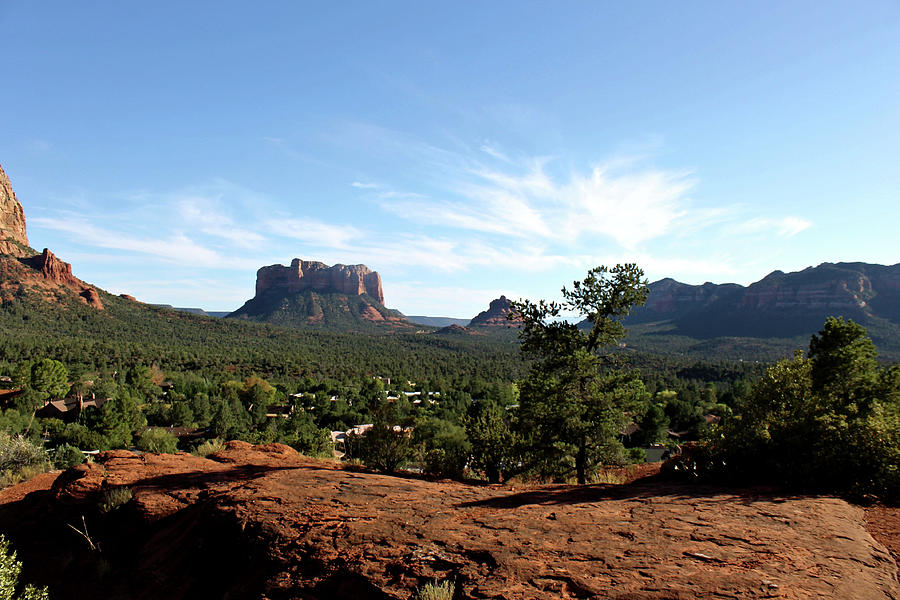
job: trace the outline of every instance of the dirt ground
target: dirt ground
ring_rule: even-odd
[[[411,598],[427,581],[451,579],[457,583],[457,599],[608,598],[627,600],[718,598],[773,598],[900,599],[895,558],[900,547],[900,510],[886,507],[860,508],[837,498],[780,495],[768,490],[739,490],[662,482],[650,467],[631,471],[632,482],[624,485],[492,486],[375,474],[301,457],[287,446],[231,443],[213,461],[188,455],[137,455],[118,450],[60,475],[48,474],[0,493],[0,529],[9,533],[27,566],[23,576],[51,585],[52,598],[266,598],[270,599]],[[124,486],[131,488],[134,500],[105,514],[98,510],[105,491]],[[87,531],[101,550],[93,552],[75,528]]]

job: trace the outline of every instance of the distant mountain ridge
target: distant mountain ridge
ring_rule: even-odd
[[[466,319],[446,317],[437,317],[413,315],[405,315],[406,319],[412,323],[425,326],[436,327],[447,327],[452,325],[465,326],[470,322],[470,319]]]
[[[234,311],[207,311],[201,308],[193,307],[178,307],[168,304],[152,304],[151,306],[162,308],[204,316],[219,318],[225,317]]]
[[[900,347],[896,334],[900,333],[900,264],[888,266],[858,262],[846,263],[825,263],[796,272],[775,271],[747,287],[734,283],[693,285],[681,283],[669,278],[651,283],[646,305],[636,308],[625,325],[666,324],[666,334],[703,339],[726,337],[772,338],[790,338],[810,335],[818,331],[828,316],[838,316],[853,320],[869,328],[873,338],[880,347]]]

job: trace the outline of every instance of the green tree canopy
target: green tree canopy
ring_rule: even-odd
[[[634,418],[649,398],[636,372],[618,372],[608,360],[606,365],[597,351],[619,341],[627,333],[621,321],[633,307],[644,303],[649,291],[641,269],[632,263],[610,267],[600,266],[590,270],[584,280],[574,282],[572,289],[562,288],[563,303],[516,301],[511,308],[525,321],[520,333],[523,353],[535,360],[521,386],[518,430],[533,469],[542,477],[563,478],[574,472],[579,483],[586,483],[591,472],[604,463],[621,461],[623,449],[617,437],[630,418]],[[585,321],[582,326],[575,319]]]
[[[61,397],[67,393],[69,388],[68,381],[68,372],[65,366],[59,361],[47,358],[44,358],[33,363],[31,367],[29,384],[31,388],[44,396],[44,398]]]
[[[722,437],[712,449],[716,462],[726,464],[734,475],[828,490],[893,497],[900,497],[900,416],[898,396],[898,367],[885,368],[878,366],[874,347],[864,328],[854,322],[832,317],[827,320],[823,329],[811,339],[808,359],[798,352],[792,360],[785,360],[772,367],[752,389],[743,407],[742,415],[727,422]]]

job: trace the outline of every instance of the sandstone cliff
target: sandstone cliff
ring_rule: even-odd
[[[24,209],[17,199],[7,176],[0,165],[0,254],[4,254],[22,257],[30,254],[26,250],[28,243],[26,232]]]
[[[501,295],[501,297],[490,302],[488,310],[482,312],[475,316],[469,323],[468,327],[517,327],[521,325],[521,319],[515,318],[509,319],[508,315],[512,312],[511,301],[504,296],[506,295]]]
[[[320,262],[294,259],[289,267],[273,265],[260,268],[257,273],[256,296],[227,317],[246,319],[286,326],[301,327],[311,326],[347,331],[386,326],[391,329],[412,327],[400,313],[385,307],[380,275],[364,265],[335,265],[330,267]]]
[[[257,273],[256,292],[257,297],[268,293],[291,294],[309,290],[321,293],[337,293],[351,295],[367,294],[383,305],[384,299],[380,275],[364,265],[347,265],[337,264],[330,267],[318,261],[304,261],[294,258],[288,268],[282,265],[273,265],[260,268]]]

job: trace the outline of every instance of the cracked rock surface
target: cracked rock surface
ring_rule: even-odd
[[[863,509],[833,497],[784,496],[770,491],[722,489],[646,479],[620,486],[483,486],[347,470],[329,462],[309,460],[280,445],[255,446],[233,441],[211,461],[188,455],[136,455],[122,451],[106,453],[95,462],[61,474],[51,489],[22,497],[11,490],[0,496],[0,526],[7,526],[16,506],[22,528],[27,527],[24,504],[40,501],[58,507],[59,514],[82,514],[104,489],[128,485],[135,497],[116,517],[95,517],[100,536],[110,535],[109,547],[118,547],[123,558],[94,597],[165,598],[413,598],[418,587],[431,580],[455,579],[459,598],[614,598],[618,599],[783,598],[900,599],[896,564],[889,552],[866,531]],[[102,519],[120,519],[121,525],[106,532]],[[131,543],[115,542],[127,533]]]

